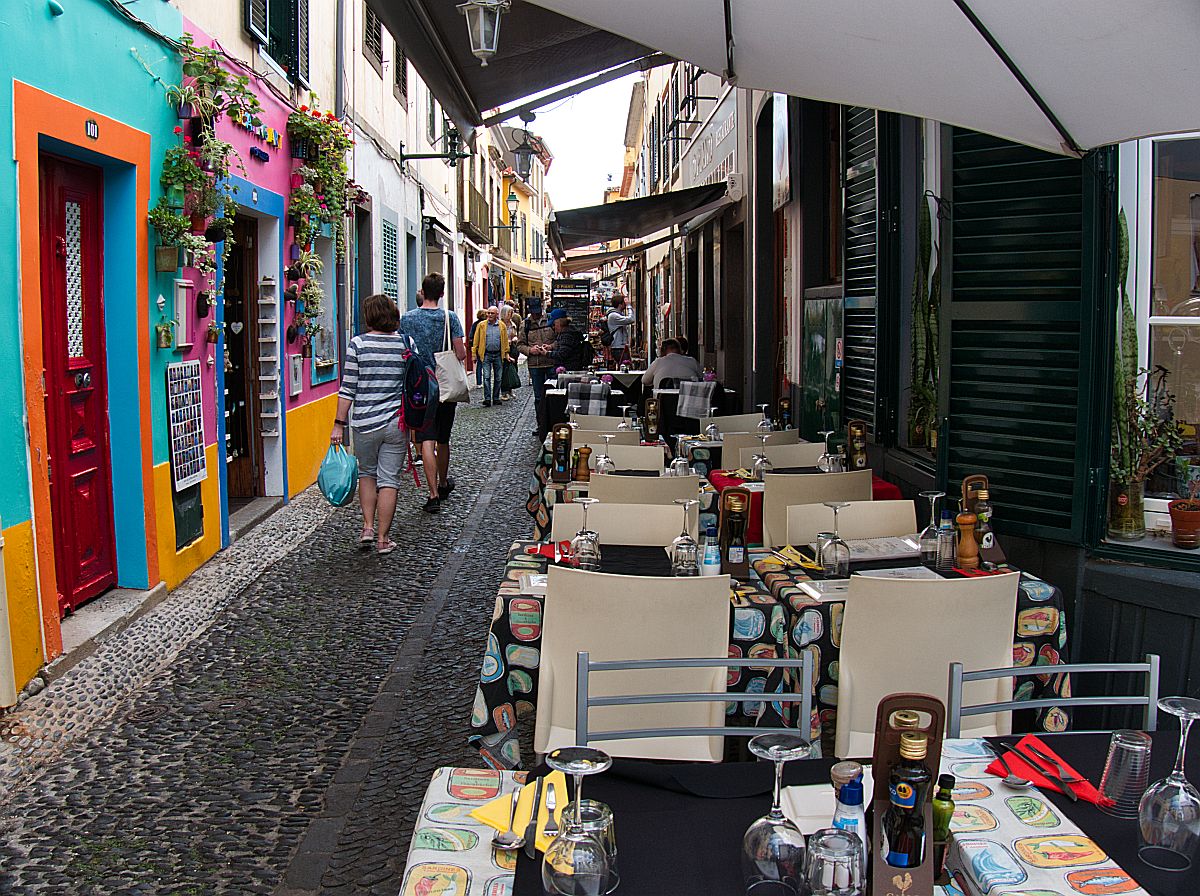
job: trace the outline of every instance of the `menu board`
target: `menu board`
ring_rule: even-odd
[[[588,279],[553,279],[551,285],[551,310],[562,308],[573,321],[577,328],[586,332],[589,325],[589,315],[590,293],[592,281]]]
[[[201,383],[201,368],[199,360],[168,364],[166,368],[170,445],[174,490],[178,492],[207,478]]]

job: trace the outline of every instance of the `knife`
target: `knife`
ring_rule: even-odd
[[[534,794],[530,819],[525,832],[525,851],[528,859],[536,859],[536,839],[538,824],[538,818],[543,782],[543,778],[539,776],[534,783]]]
[[[1015,747],[1007,744],[1000,744],[1003,748],[1016,754],[1027,764],[1052,783],[1056,784],[1060,791],[1073,802],[1078,802],[1079,797],[1067,783],[1056,774],[1045,769],[1044,765]]]
[[[1026,747],[1037,757],[1045,763],[1054,767],[1060,778],[1067,783],[1081,783],[1085,780],[1067,772],[1063,765],[1051,756],[1037,747],[1033,742],[1029,742]]]

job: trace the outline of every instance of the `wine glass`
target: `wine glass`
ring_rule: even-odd
[[[821,562],[823,572],[826,578],[844,579],[849,577],[851,553],[849,546],[838,534],[838,514],[840,509],[849,506],[849,502],[828,501],[822,503],[833,511],[833,530],[829,539],[821,552],[822,557]]]
[[[758,405],[762,413],[762,420],[758,423],[757,427],[758,433],[769,433],[773,431],[773,426],[767,412],[770,405],[766,403]]]
[[[675,476],[687,476],[691,472],[685,441],[682,437],[678,437],[677,442],[676,455],[672,460],[668,471],[668,475]]]
[[[567,421],[573,430],[578,428],[578,422],[574,419],[580,412],[580,405],[572,405],[568,407],[571,419]]]
[[[772,807],[768,814],[754,822],[744,834],[741,861],[748,896],[764,895],[797,896],[801,891],[805,854],[805,839],[798,827],[782,813],[780,797],[784,763],[796,759],[806,759],[812,757],[812,748],[809,742],[796,734],[763,734],[750,740],[748,747],[752,754],[775,763]]]
[[[604,434],[602,437],[605,442],[603,453],[596,457],[594,463],[594,473],[601,475],[606,475],[616,472],[616,464],[608,453],[611,441],[615,437],[611,434]]]
[[[832,465],[833,458],[830,452],[829,437],[834,434],[837,430],[826,430],[817,432],[823,438],[824,449],[823,453],[819,456],[817,463],[818,469],[823,472],[833,472]]]
[[[946,494],[941,491],[932,490],[920,492],[920,496],[929,500],[930,506],[929,524],[920,532],[919,539],[921,563],[931,569],[936,568],[938,539],[938,518],[936,510],[936,501]]]
[[[582,506],[582,517],[581,528],[573,539],[571,545],[571,552],[578,567],[583,570],[594,571],[600,571],[601,555],[599,537],[598,533],[588,528],[587,521],[588,508],[599,500],[591,497],[579,497],[574,501]]]
[[[722,437],[719,427],[715,420],[716,415],[719,408],[712,406],[709,410],[709,415],[710,421],[705,430],[705,438],[709,441],[721,441]]]
[[[765,474],[772,465],[765,452],[767,438],[769,437],[769,432],[761,431],[757,436],[761,443],[760,452],[754,455],[751,469],[752,479],[760,482],[765,481]]]
[[[1143,862],[1159,870],[1181,872],[1190,868],[1200,842],[1200,793],[1185,777],[1184,766],[1187,740],[1192,722],[1200,716],[1200,699],[1174,696],[1159,699],[1158,708],[1180,718],[1180,733],[1175,765],[1170,775],[1152,785],[1141,798],[1138,813],[1139,835],[1139,856]]]
[[[688,531],[688,524],[691,507],[700,503],[695,499],[674,499],[674,503],[683,507],[683,527],[679,536],[674,539],[671,548],[671,555],[672,575],[681,577],[699,575],[699,547]]]
[[[622,421],[618,426],[618,431],[629,431],[631,428],[628,412],[632,405],[621,405],[620,408],[622,412]]]
[[[546,763],[550,768],[572,775],[574,782],[574,799],[563,815],[563,829],[546,850],[541,868],[544,891],[552,896],[604,896],[609,890],[610,867],[606,850],[600,839],[585,829],[582,813],[582,777],[602,772],[611,767],[612,759],[604,752],[592,748],[575,746],[553,750],[546,757]]]

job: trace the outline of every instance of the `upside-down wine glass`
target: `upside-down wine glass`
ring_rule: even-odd
[[[571,405],[568,409],[570,413],[570,418],[567,422],[572,428],[574,430],[578,428],[578,422],[575,418],[580,412],[580,405]]]
[[[587,522],[588,509],[593,503],[598,503],[598,499],[590,497],[578,497],[574,501],[582,506],[582,517],[581,528],[573,539],[571,545],[571,552],[579,569],[590,571],[599,571],[601,567],[601,554],[599,536],[597,532],[589,529]]]
[[[683,525],[680,535],[673,540],[671,550],[671,574],[678,577],[695,576],[700,575],[699,562],[700,557],[698,544],[688,531],[688,525],[691,507],[700,503],[697,499],[674,499],[674,503],[683,507]]]
[[[774,762],[774,782],[772,806],[768,814],[754,822],[744,834],[741,861],[747,896],[798,896],[801,892],[805,855],[805,839],[798,827],[783,814],[780,799],[783,765],[790,760],[811,758],[812,748],[809,742],[796,734],[764,734],[751,739],[748,746],[753,755]]]
[[[760,452],[754,455],[751,470],[753,480],[761,482],[765,481],[765,474],[772,465],[765,452],[767,438],[769,437],[769,432],[760,431],[757,436],[761,443]]]
[[[922,530],[918,538],[919,544],[921,564],[931,569],[935,569],[937,564],[938,528],[939,521],[936,510],[937,500],[946,494],[941,491],[932,490],[920,492],[920,496],[929,500],[930,506],[929,524]]]
[[[719,408],[712,406],[709,410],[709,417],[710,421],[704,432],[706,440],[711,441],[721,441],[722,437],[720,429],[714,418],[715,418]]]
[[[762,419],[757,425],[757,429],[759,433],[769,433],[773,431],[773,425],[766,410],[771,406],[767,403],[763,403],[758,405],[762,413]]]
[[[827,430],[817,432],[822,437],[824,448],[823,453],[818,457],[817,466],[821,472],[833,472],[832,465],[833,458],[830,452],[829,437],[834,434],[837,430]]]
[[[595,458],[594,465],[594,471],[596,474],[603,475],[614,473],[616,469],[616,464],[608,453],[611,441],[615,437],[611,434],[604,434],[602,437],[605,443],[602,454]]]
[[[585,830],[582,814],[582,780],[584,776],[603,772],[611,766],[612,760],[606,753],[592,748],[575,746],[557,749],[546,755],[546,763],[550,768],[572,775],[574,782],[574,798],[562,815],[563,829],[545,851],[541,869],[544,892],[552,896],[603,896],[610,891],[610,869],[607,853],[600,839]]]
[[[1173,696],[1158,700],[1158,708],[1180,718],[1180,733],[1175,765],[1170,775],[1152,785],[1141,798],[1138,813],[1139,835],[1139,856],[1144,863],[1161,870],[1177,872],[1186,871],[1192,866],[1200,841],[1200,792],[1186,778],[1184,768],[1187,739],[1193,721],[1200,717],[1200,698]]]
[[[684,438],[680,435],[677,439],[676,455],[671,461],[668,471],[668,475],[677,477],[690,475],[691,471]]]
[[[622,412],[622,421],[618,426],[618,430],[623,431],[627,431],[631,429],[628,411],[633,406],[628,404],[619,406]]]
[[[846,579],[850,577],[850,568],[851,552],[849,546],[838,534],[838,514],[840,509],[849,506],[849,502],[826,501],[822,503],[833,511],[833,527],[832,536],[823,547],[821,553],[821,559],[822,571],[826,578]]]

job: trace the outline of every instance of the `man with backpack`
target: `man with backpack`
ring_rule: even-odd
[[[630,342],[630,327],[634,319],[624,294],[617,292],[613,299],[613,309],[607,314],[605,331],[602,335],[602,342],[609,350],[613,364],[628,363],[631,359],[629,348]]]

